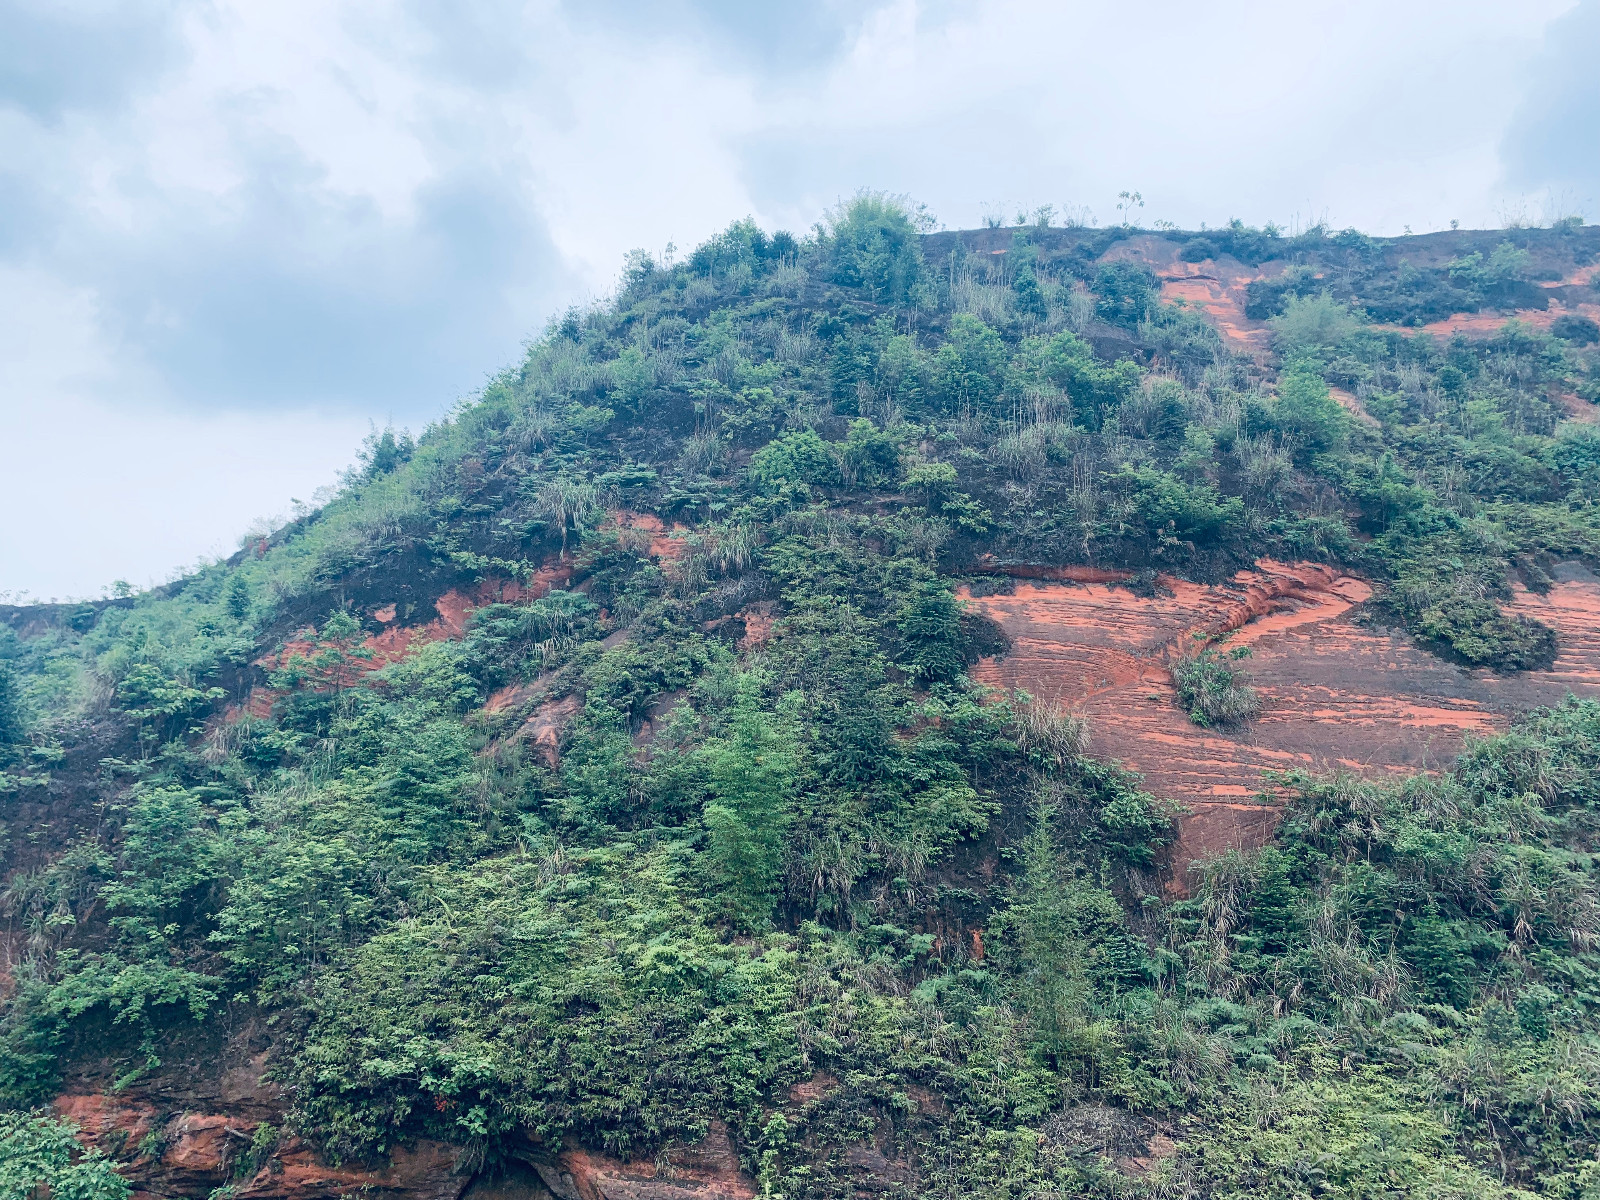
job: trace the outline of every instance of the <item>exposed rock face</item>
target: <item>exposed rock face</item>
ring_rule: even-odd
[[[1237,351],[1263,356],[1270,348],[1269,325],[1244,315],[1249,283],[1281,275],[1288,263],[1273,259],[1253,268],[1225,254],[1195,264],[1181,260],[1179,244],[1153,234],[1139,234],[1115,243],[1101,261],[1134,261],[1152,269],[1159,279],[1163,301],[1180,301],[1199,310]],[[1479,337],[1494,336],[1510,316],[1545,331],[1560,317],[1575,314],[1600,322],[1600,303],[1596,303],[1592,286],[1597,274],[1594,264],[1574,270],[1564,278],[1538,284],[1547,295],[1547,308],[1458,313],[1420,327],[1422,331],[1443,339],[1460,332]],[[1443,266],[1456,252],[1442,244],[1420,245],[1406,256],[1420,266]]]
[[[1377,774],[1439,768],[1451,762],[1466,736],[1500,730],[1518,710],[1559,701],[1568,693],[1600,696],[1600,579],[1575,564],[1557,568],[1555,585],[1545,597],[1519,590],[1512,608],[1555,627],[1562,644],[1553,669],[1507,676],[1455,666],[1417,648],[1406,636],[1357,624],[1352,609],[1371,594],[1366,583],[1315,564],[1262,563],[1219,587],[1163,579],[1171,595],[1146,598],[1107,584],[1030,583],[973,601],[1005,629],[1015,646],[1005,658],[981,662],[972,673],[984,683],[1023,689],[1089,718],[1093,751],[1143,773],[1150,790],[1183,803],[1173,887],[1181,892],[1188,863],[1231,848],[1261,845],[1277,826],[1278,807],[1263,791],[1263,771],[1297,769]],[[1231,631],[1230,644],[1252,648],[1246,667],[1262,700],[1261,716],[1238,730],[1197,728],[1175,704],[1168,663],[1194,645],[1191,635]]]
[[[676,524],[669,526],[656,515],[619,510],[612,515],[607,524],[621,530],[632,531],[646,539],[645,546],[650,556],[665,563],[674,562],[686,556],[690,550],[690,543],[682,536],[686,531],[686,527]]]
[[[1251,281],[1281,274],[1286,264],[1272,261],[1254,269],[1226,255],[1195,264],[1181,260],[1179,244],[1152,234],[1140,234],[1116,244],[1104,256],[1105,261],[1129,260],[1143,264],[1155,271],[1161,285],[1161,298],[1166,301],[1181,301],[1199,309],[1236,350],[1263,355],[1271,346],[1268,325],[1245,316],[1246,289]]]
[[[489,604],[538,599],[571,577],[571,565],[557,561],[540,568],[526,583],[508,579],[490,578],[480,582],[470,595],[453,588],[433,600],[434,618],[423,623],[405,624],[398,606],[392,602],[378,606],[365,613],[380,629],[362,641],[363,657],[351,660],[347,667],[353,680],[401,660],[429,643],[462,638],[474,610]],[[295,658],[307,658],[313,653],[312,630],[304,630],[285,642],[281,650],[258,659],[255,664],[269,671],[285,667]],[[233,706],[223,718],[225,723],[247,715],[267,717],[280,693],[268,687],[255,687],[241,705]]]
[[[552,770],[559,767],[561,739],[569,722],[582,708],[582,701],[576,696],[570,695],[541,704],[519,729],[514,736],[527,742]]]
[[[674,1148],[655,1160],[627,1163],[570,1145],[552,1154],[531,1146],[524,1159],[501,1171],[475,1175],[459,1170],[458,1148],[428,1139],[397,1149],[382,1168],[328,1165],[299,1138],[283,1138],[256,1163],[251,1150],[262,1122],[240,1113],[168,1111],[154,1100],[74,1093],[61,1096],[54,1105],[57,1114],[79,1125],[81,1141],[118,1159],[137,1197],[202,1197],[226,1185],[238,1200],[313,1200],[357,1196],[370,1200],[752,1200],[755,1188],[743,1173],[726,1129],[717,1123],[700,1145]]]
[[[553,1162],[534,1161],[534,1168],[551,1194],[561,1200],[752,1200],[756,1192],[742,1172],[726,1128],[715,1122],[705,1140],[696,1146],[672,1149],[658,1159],[627,1164],[574,1147],[565,1148]]]

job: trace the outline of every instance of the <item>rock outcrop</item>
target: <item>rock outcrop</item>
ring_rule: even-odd
[[[1013,592],[973,600],[1012,637],[1012,652],[973,669],[980,682],[1022,689],[1088,718],[1094,754],[1119,760],[1143,774],[1149,789],[1183,804],[1172,885],[1181,892],[1188,863],[1229,849],[1261,845],[1277,826],[1278,808],[1263,772],[1296,769],[1382,775],[1448,766],[1466,737],[1501,730],[1515,712],[1561,700],[1566,694],[1600,695],[1600,579],[1576,564],[1559,567],[1548,595],[1518,590],[1511,608],[1555,627],[1562,649],[1552,669],[1508,676],[1456,666],[1422,650],[1404,634],[1361,624],[1354,609],[1371,594],[1365,582],[1318,564],[1263,563],[1216,587],[1163,578],[1163,595],[1147,597],[1106,583],[1020,582]],[[1260,717],[1236,730],[1199,729],[1177,706],[1168,664],[1203,639],[1224,633],[1253,652],[1245,666],[1263,702]]]
[[[387,1163],[372,1167],[328,1164],[298,1137],[279,1138],[248,1106],[227,1112],[169,1110],[157,1100],[69,1092],[54,1103],[55,1113],[79,1126],[81,1142],[117,1158],[138,1199],[205,1196],[228,1187],[234,1200],[325,1200],[358,1196],[365,1200],[752,1200],[755,1188],[743,1172],[726,1128],[716,1122],[700,1144],[671,1148],[657,1158],[628,1163],[569,1144],[553,1151],[531,1144],[517,1160],[489,1171],[463,1171],[459,1147],[424,1139],[395,1149]]]

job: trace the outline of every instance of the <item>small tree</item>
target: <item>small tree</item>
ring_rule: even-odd
[[[249,615],[251,606],[251,592],[249,582],[242,574],[235,573],[230,579],[224,591],[224,603],[227,612],[234,621],[243,623]]]
[[[360,680],[370,669],[368,665],[375,657],[374,650],[364,645],[365,633],[359,622],[346,611],[335,610],[302,652],[288,658],[269,680],[274,687],[306,688],[313,691],[330,693],[337,697]]]
[[[1220,654],[1213,649],[1204,649],[1192,658],[1182,659],[1172,667],[1172,676],[1179,706],[1185,709],[1193,722],[1202,727],[1226,726],[1246,721],[1258,713],[1260,705],[1257,694],[1234,664],[1250,655],[1249,647],[1239,646]]]
[[[1124,190],[1119,192],[1117,208],[1122,215],[1122,223],[1125,228],[1131,226],[1131,219],[1134,209],[1138,208],[1142,209],[1145,203],[1141,193],[1137,191]]]
[[[702,809],[714,884],[730,917],[748,928],[764,926],[775,902],[792,805],[797,766],[792,737],[784,732],[781,721],[761,708],[760,677],[752,673],[740,677],[728,735],[708,742],[702,751],[713,796]]]
[[[953,681],[965,668],[965,639],[961,628],[962,606],[944,583],[932,580],[923,583],[902,612],[898,626],[909,654],[908,671],[919,685]]]
[[[24,741],[27,731],[26,710],[20,682],[10,664],[0,660],[0,765],[7,765],[16,758],[15,747]]]

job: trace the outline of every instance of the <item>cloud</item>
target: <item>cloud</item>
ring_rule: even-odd
[[[40,121],[58,121],[68,110],[107,109],[122,101],[138,83],[176,63],[182,55],[176,28],[176,5],[155,0],[144,2],[94,2],[90,0],[2,0],[0,8],[0,99]]]
[[[55,454],[58,477],[114,437],[166,464],[159,472],[75,476],[84,497],[137,493],[168,515],[160,537],[125,528],[121,545],[159,574],[184,535],[198,550],[213,543],[212,514],[284,505],[267,472],[214,472],[245,423],[287,473],[297,445],[318,471],[350,457],[367,418],[422,425],[507,363],[554,312],[607,293],[629,248],[689,247],[742,215],[799,232],[862,185],[912,193],[951,226],[973,225],[987,209],[1087,207],[1108,221],[1119,190],[1142,191],[1145,221],[1328,220],[1381,232],[1494,222],[1509,196],[1529,187],[1595,185],[1595,0],[1453,1],[1316,0],[1290,9],[1261,0],[1044,3],[1039,0],[811,0],[782,5],[710,0],[0,0],[0,314],[13,320],[0,373],[0,421],[28,425],[30,454]],[[100,545],[61,529],[34,549],[0,546],[0,586],[63,587]],[[189,468],[130,431],[148,426],[187,450]],[[0,505],[29,503],[16,474],[0,470]]]
[[[317,488],[336,478],[367,426],[355,417],[299,412],[286,421],[275,415],[236,412],[212,414],[141,413],[82,399],[58,400],[51,410],[11,413],[6,430],[8,520],[0,524],[0,593],[30,592],[32,600],[100,595],[117,578],[146,588],[190,569],[201,559],[225,556],[237,548],[240,536],[255,519],[288,510],[293,497],[310,501]]]
[[[207,409],[305,407],[426,414],[477,386],[491,366],[509,359],[532,325],[574,287],[519,163],[498,163],[481,103],[432,90],[413,65],[415,46],[382,42],[359,20],[339,21],[317,5],[190,7],[180,22],[189,65],[182,71],[153,69],[128,85],[125,102],[111,111],[55,109],[41,117],[35,91],[24,89],[3,117],[8,205],[2,241],[14,260],[49,271],[65,284],[93,290],[103,339],[137,358],[146,400]],[[135,43],[156,41],[155,22]]]
[[[1586,0],[1549,26],[1539,52],[1523,73],[1525,96],[1516,110],[1502,147],[1508,183],[1514,188],[1545,193],[1545,202],[1560,210],[1548,215],[1559,216],[1576,211],[1593,218],[1600,215],[1600,70],[1600,0]]]
[[[1497,142],[1517,95],[1515,68],[1566,1],[1513,7],[1473,2],[1443,8],[1366,3],[1301,5],[1293,11],[1247,0],[1204,6],[1159,3],[1065,6],[1000,0],[938,11],[906,1],[879,10],[816,86],[793,93],[743,144],[754,193],[763,206],[804,195],[813,205],[867,178],[911,190],[953,224],[972,224],[984,203],[1087,205],[1108,219],[1118,191],[1137,188],[1148,200],[1145,215],[1192,225],[1240,216],[1255,222],[1320,217],[1381,232],[1493,219]]]
[[[740,0],[588,0],[567,5],[565,11],[573,21],[635,44],[671,40],[694,46],[709,59],[733,62],[761,77],[787,80],[821,66],[845,50],[852,35],[864,19],[882,5],[883,0],[825,0],[809,2],[763,4]]]

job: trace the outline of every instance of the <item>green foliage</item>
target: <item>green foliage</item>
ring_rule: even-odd
[[[1048,339],[1028,339],[1019,349],[1019,365],[1034,380],[1058,389],[1068,397],[1075,422],[1090,430],[1099,430],[1107,418],[1137,390],[1141,376],[1136,364],[1124,358],[1108,365],[1100,362],[1087,342],[1071,333],[1060,333]]]
[[[921,495],[926,505],[932,507],[953,491],[958,481],[958,475],[954,467],[947,463],[918,463],[908,471],[904,483],[905,490]]]
[[[1224,653],[1205,647],[1191,657],[1180,658],[1171,669],[1178,704],[1196,725],[1206,727],[1234,725],[1255,716],[1259,709],[1259,698],[1235,664],[1250,655],[1249,647],[1237,646]]]
[[[841,468],[848,482],[869,488],[893,484],[899,473],[899,447],[894,438],[878,428],[869,420],[859,418],[851,422],[847,438],[840,450]]]
[[[1342,407],[1332,398],[1319,370],[1313,363],[1302,359],[1294,362],[1280,374],[1275,416],[1281,428],[1309,455],[1342,448],[1347,438],[1349,418]]]
[[[1554,632],[1548,627],[1520,616],[1507,616],[1492,602],[1454,595],[1422,611],[1417,627],[1420,635],[1440,642],[1473,666],[1491,666],[1512,671],[1548,667],[1555,659],[1557,647]]]
[[[1152,540],[1163,546],[1185,540],[1225,538],[1244,518],[1243,504],[1237,497],[1221,497],[1209,483],[1190,484],[1161,469],[1146,466],[1125,469],[1116,481],[1130,492],[1132,512]]]
[[[1517,282],[1525,277],[1530,256],[1527,251],[1509,242],[1502,242],[1495,247],[1487,258],[1479,251],[1452,260],[1446,268],[1452,280],[1487,300],[1502,296]]]
[[[380,432],[374,429],[364,441],[360,457],[362,464],[361,478],[368,481],[393,472],[409,460],[415,452],[415,443],[408,433],[402,432],[397,436],[393,427],[387,427]]]
[[[1335,300],[1329,292],[1324,291],[1308,296],[1286,295],[1282,313],[1270,319],[1275,345],[1283,354],[1290,355],[1316,349],[1337,347],[1360,329],[1360,321],[1345,304]]]
[[[839,466],[829,447],[814,431],[809,429],[784,435],[753,454],[749,467],[750,477],[768,486],[779,486],[786,483],[827,484],[838,481]]]
[[[487,861],[471,872],[433,878],[429,908],[357,948],[318,991],[311,1005],[317,1022],[290,1076],[304,1091],[303,1110],[336,1153],[359,1154],[384,1149],[413,1129],[480,1146],[526,1128],[553,1140],[573,1131],[614,1153],[647,1154],[672,1137],[695,1140],[713,1115],[752,1119],[760,1096],[798,1074],[798,1048],[789,1008],[796,958],[781,948],[747,950],[728,945],[682,900],[686,860],[671,847],[647,855],[621,848],[566,856],[549,846],[541,858]]]
[[[128,1182],[115,1172],[114,1164],[97,1150],[84,1151],[75,1139],[76,1127],[45,1116],[13,1112],[0,1115],[0,1200],[32,1200],[44,1194],[55,1200],[125,1200],[131,1191]]]
[[[198,688],[190,685],[180,676],[168,676],[157,664],[137,663],[123,677],[117,687],[117,702],[130,717],[146,725],[155,735],[163,738],[182,734],[205,712],[212,702],[227,694],[220,688]]]
[[[27,718],[21,685],[11,665],[0,659],[0,766],[4,766],[15,760],[27,733]]]
[[[980,319],[969,314],[959,314],[952,319],[948,339],[935,354],[932,366],[935,393],[939,398],[941,410],[947,414],[988,407],[1000,393],[1007,353],[999,334]]]
[[[1578,314],[1568,313],[1557,318],[1550,326],[1550,332],[1553,337],[1562,339],[1576,346],[1587,346],[1600,342],[1600,325],[1591,319]]]
[[[703,751],[710,796],[704,808],[711,900],[742,926],[761,928],[767,921],[777,896],[782,869],[785,836],[790,822],[797,767],[793,754],[793,704],[786,717],[774,718],[761,710],[761,679],[751,674],[738,679],[726,736],[707,741]]]
[[[869,299],[882,304],[902,304],[910,299],[923,274],[923,260],[917,236],[919,212],[914,212],[903,198],[865,191],[830,215],[824,243],[832,261],[832,281],[846,287],[859,288]]]
[[[965,668],[965,647],[961,623],[962,607],[946,586],[936,581],[926,581],[908,602],[898,621],[898,627],[908,651],[908,671],[919,684],[953,682]]]
[[[1103,320],[1134,327],[1156,307],[1159,288],[1155,275],[1149,268],[1128,259],[1102,265],[1092,285],[1097,297],[1097,312]]]
[[[1552,399],[1600,378],[1581,333],[1510,324],[1488,339],[1408,337],[1383,324],[1524,301],[1569,233],[1507,232],[1517,255],[1462,236],[1457,269],[1401,264],[1407,243],[1242,225],[1178,237],[1185,254],[1287,264],[1251,293],[1252,316],[1274,318],[1276,360],[1237,358],[1199,310],[1168,304],[1138,261],[1104,261],[1127,231],[1032,228],[997,256],[954,234],[925,262],[916,212],[868,194],[802,241],[739,221],[678,264],[632,255],[616,301],[563,315],[478,397],[416,439],[377,433],[335,500],[233,558],[146,594],[61,610],[44,634],[0,634],[21,755],[2,774],[11,988],[0,1011],[0,1099],[13,1108],[48,1102],[89,1058],[167,1089],[176,1062],[242,1028],[266,1031],[292,1131],[337,1158],[371,1158],[423,1136],[454,1143],[466,1171],[562,1142],[646,1159],[723,1121],[746,1170],[776,1195],[856,1196],[864,1163],[904,1162],[904,1193],[930,1196],[1507,1194],[1581,1197],[1597,1180],[1595,831],[1600,713],[1574,701],[1467,748],[1451,771],[1379,784],[1290,776],[1274,782],[1292,800],[1273,845],[1198,865],[1186,900],[1164,886],[1176,812],[1115,764],[1090,756],[1092,730],[1048,702],[977,687],[967,668],[1007,640],[953,589],[1005,565],[1125,567],[1151,589],[1169,575],[1216,582],[1263,555],[1336,561],[1375,584],[1372,611],[1458,661],[1516,671],[1550,662],[1554,635],[1503,610],[1515,581],[1547,588],[1557,560],[1600,560],[1600,450]],[[1254,707],[1233,653],[1210,648],[1174,667],[1184,709],[1218,725]]]

